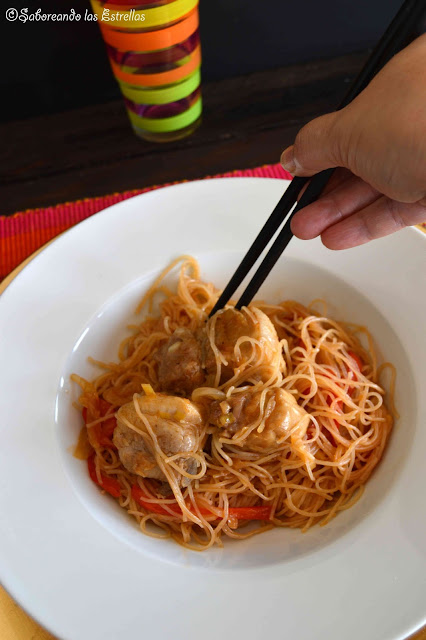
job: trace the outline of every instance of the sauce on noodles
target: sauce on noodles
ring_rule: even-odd
[[[378,379],[384,368],[390,368],[394,383],[395,369],[388,363],[378,366],[370,335],[366,329],[341,323],[289,299],[276,305],[258,302],[238,312],[230,307],[207,320],[219,294],[212,284],[201,282],[197,261],[185,255],[168,266],[144,297],[137,310],[147,309],[146,317],[119,346],[117,363],[96,362],[102,373],[90,382],[73,373],[72,379],[81,386],[80,406],[86,426],[77,446],[78,457],[87,457],[90,478],[137,520],[143,533],[159,537],[171,537],[184,546],[198,550],[221,544],[224,537],[242,539],[278,526],[308,530],[313,524],[327,524],[337,513],[352,506],[359,499],[364,486],[382,456],[392,428],[393,419],[384,402],[385,393]],[[181,263],[177,292],[170,291],[162,280],[177,264]],[[162,296],[158,315],[151,314],[155,295]],[[357,335],[366,335],[369,349],[363,347]]]

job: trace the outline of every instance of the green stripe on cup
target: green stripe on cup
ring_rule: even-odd
[[[139,116],[130,110],[127,110],[130,121],[136,127],[143,130],[153,132],[168,132],[184,128],[192,123],[201,115],[202,107],[201,96],[194,105],[184,112],[178,115],[165,118],[156,119],[143,117]]]
[[[165,88],[158,89],[154,88],[150,89],[146,88],[140,89],[132,87],[125,83],[120,82],[120,87],[124,96],[136,104],[165,104],[185,98],[197,89],[200,84],[201,78],[200,70],[198,69],[186,79],[175,85]]]

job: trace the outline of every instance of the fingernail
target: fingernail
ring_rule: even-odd
[[[292,145],[286,149],[282,152],[280,160],[281,164],[285,170],[292,174],[294,174],[296,170],[296,164],[294,158],[294,146]]]

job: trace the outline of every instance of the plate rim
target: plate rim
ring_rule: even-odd
[[[89,221],[98,215],[96,214],[82,221],[70,229],[56,237],[41,247],[13,270],[0,284],[0,294],[4,292],[13,282],[20,273],[40,254],[45,251],[48,247],[62,236],[67,235],[69,231]],[[46,629],[50,630],[50,626],[38,618],[37,614],[34,614],[31,610],[26,608],[25,603],[22,602],[20,597],[12,591],[3,583],[6,592],[10,594],[30,616]],[[153,192],[147,192],[113,205],[97,213],[104,213],[108,210],[112,210],[118,207],[128,206],[128,204],[136,198],[144,197]],[[237,178],[237,180],[263,182],[270,182],[272,178],[259,178],[245,177],[243,178]],[[186,183],[164,187],[164,189],[175,189],[183,186],[187,187],[195,183],[201,183],[205,181],[200,180],[192,183]],[[209,182],[216,181],[223,181],[227,178],[217,178],[209,180]],[[424,233],[423,229],[411,228],[418,233]],[[289,181],[280,180],[281,183],[288,183]],[[414,632],[419,630],[422,627],[416,627]],[[164,190],[156,190],[157,193]],[[56,633],[53,629],[52,633]]]

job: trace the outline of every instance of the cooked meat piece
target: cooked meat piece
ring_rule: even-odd
[[[167,392],[180,395],[189,396],[195,388],[202,386],[205,381],[205,376],[202,366],[202,355],[200,342],[196,338],[190,330],[183,328],[177,328],[166,344],[162,346],[158,352],[157,357],[159,364],[158,376],[160,389]]]
[[[214,343],[222,358],[221,373],[219,382],[223,384],[233,377],[238,368],[245,369],[245,374],[254,380],[267,381],[277,370],[282,357],[280,345],[275,328],[267,316],[256,308],[241,311],[233,309],[221,310],[208,322],[207,326],[199,329],[195,334],[186,328],[177,328],[166,344],[161,347],[157,353],[159,386],[162,391],[189,397],[196,388],[206,385],[211,387],[215,383],[217,368],[216,359],[208,336],[214,328]]]
[[[241,311],[231,308],[219,312],[209,320],[207,331],[214,325],[214,343],[226,363],[221,365],[221,384],[230,379],[238,368],[248,366],[247,373],[253,368],[252,378],[264,381],[269,379],[279,363],[281,356],[281,349],[276,331],[270,319],[262,311],[252,306],[248,311]],[[214,354],[209,342],[206,337],[207,342],[205,363],[207,373],[210,381],[216,374],[217,366]],[[252,340],[243,341],[238,345],[238,340],[243,337],[247,337]],[[253,363],[249,361],[253,355],[255,349],[255,355]]]
[[[310,420],[309,415],[304,409],[298,405],[293,395],[282,389],[271,389],[267,391],[264,403],[264,423],[259,423],[260,431],[256,428],[250,432],[246,439],[241,443],[244,449],[263,452],[275,449],[281,445],[289,436],[297,436],[298,440],[304,436]],[[249,392],[232,396],[224,402],[215,401],[210,404],[209,421],[222,429],[225,437],[238,439],[248,428],[256,422],[260,422],[260,403],[262,392]]]
[[[200,438],[202,423],[201,415],[195,405],[188,400],[181,398],[158,394],[151,396],[140,396],[136,400],[143,415],[147,420],[158,442],[159,447],[166,456],[170,456],[180,453],[197,453],[200,449]],[[114,432],[113,440],[117,448],[121,462],[129,471],[138,475],[163,481],[168,480],[158,465],[154,452],[154,444],[143,420],[139,417],[133,401],[119,408],[117,415],[117,426]],[[196,459],[189,457],[183,457],[174,460],[180,467],[191,474],[196,474],[197,464]],[[135,427],[137,431],[128,426],[126,422]],[[182,484],[188,484],[183,477]]]

